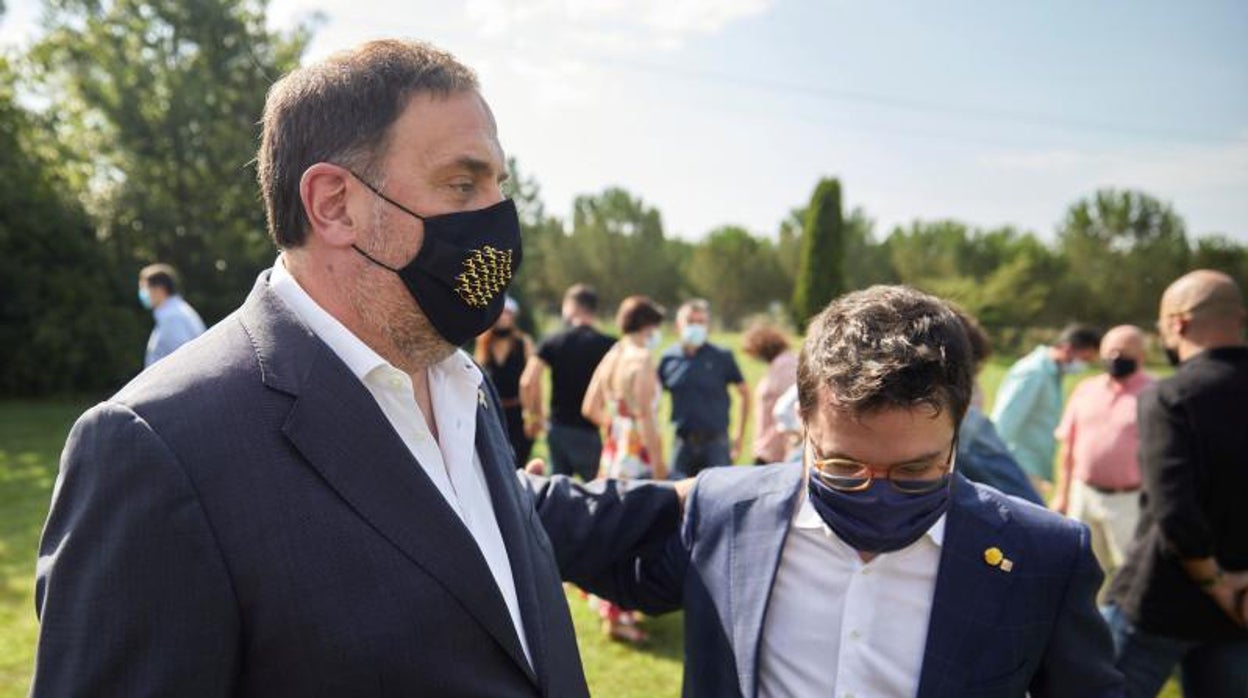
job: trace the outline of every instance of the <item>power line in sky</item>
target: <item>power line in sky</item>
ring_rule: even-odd
[[[1117,135],[1132,135],[1170,140],[1230,145],[1243,143],[1245,139],[1203,132],[1077,119],[1000,108],[941,104],[852,90],[837,90],[821,86],[737,75],[711,70],[663,65],[616,58],[598,58],[587,61],[605,68],[612,68],[655,76],[681,79],[706,83],[715,82],[768,91],[810,96],[831,100],[916,112],[941,113],[979,119],[1007,121],[1073,130],[1108,132]]]

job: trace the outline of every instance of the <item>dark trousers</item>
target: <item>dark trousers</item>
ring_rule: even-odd
[[[569,476],[578,475],[585,481],[593,480],[597,475],[599,469],[602,447],[601,435],[597,429],[565,425],[551,422],[547,436],[547,441],[553,474],[560,474]]]
[[[677,433],[674,440],[669,478],[675,480],[694,476],[707,467],[731,465],[730,443],[726,432],[716,433]]]
[[[1180,669],[1184,698],[1248,698],[1248,640],[1213,643],[1201,643],[1174,639],[1148,633],[1137,629],[1117,606],[1110,605],[1103,610],[1114,640],[1117,668],[1125,675],[1128,698],[1155,698],[1177,665]]]

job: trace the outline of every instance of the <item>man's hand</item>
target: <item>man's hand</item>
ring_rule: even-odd
[[[730,459],[734,465],[743,452],[744,438],[742,437],[738,437],[732,441],[730,448]]]
[[[534,413],[526,413],[524,419],[524,426],[523,430],[526,437],[530,439],[535,439],[538,435],[542,433],[544,424],[544,416]]]
[[[683,511],[687,495],[693,487],[696,482],[696,477],[691,477],[674,482],[674,489],[679,499]]]
[[[531,475],[541,476],[545,475],[545,464],[543,460],[539,458],[529,461],[524,468],[525,472]]]

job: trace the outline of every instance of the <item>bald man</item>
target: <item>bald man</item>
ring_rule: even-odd
[[[1136,326],[1124,325],[1112,329],[1101,339],[1100,354],[1104,372],[1079,382],[1068,401],[1055,435],[1062,445],[1057,493],[1051,508],[1089,525],[1094,554],[1108,575],[1121,566],[1138,521],[1141,480],[1138,458],[1137,400],[1142,391],[1155,381],[1142,369],[1145,356],[1145,337]]]
[[[1139,533],[1110,589],[1111,606],[1105,612],[1114,632],[1118,667],[1127,676],[1129,696],[1154,696],[1179,663],[1185,696],[1248,696],[1248,611],[1244,595],[1248,585],[1248,345],[1244,340],[1246,312],[1241,290],[1227,274],[1201,269],[1181,277],[1164,292],[1157,327],[1168,356],[1177,366],[1176,374],[1156,384],[1139,396],[1140,461],[1143,489]]]

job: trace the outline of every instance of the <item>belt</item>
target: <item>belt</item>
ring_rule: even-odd
[[[1101,494],[1122,494],[1138,492],[1141,488],[1137,486],[1126,488],[1110,488],[1094,485],[1089,483],[1085,483],[1089,488]]]
[[[677,430],[676,435],[682,440],[692,444],[701,444],[710,442],[722,437],[726,437],[726,432],[716,431],[691,431]]]

